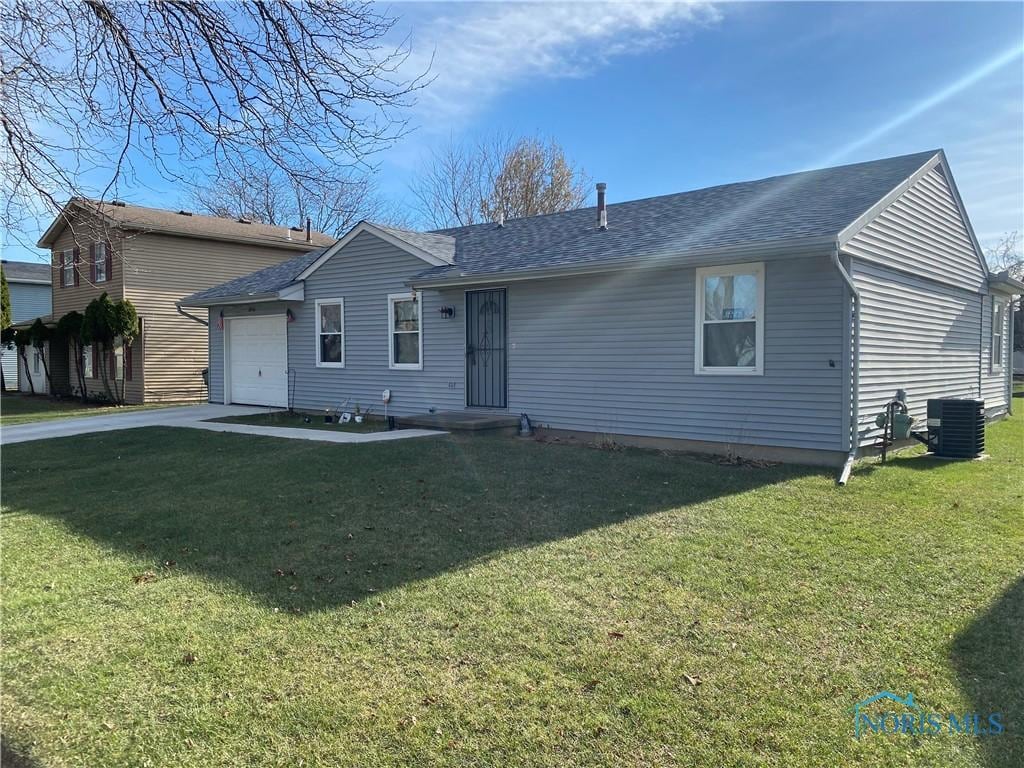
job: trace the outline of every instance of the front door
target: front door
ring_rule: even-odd
[[[506,345],[507,325],[505,288],[495,289],[466,291],[466,379],[467,405],[475,407],[507,408],[507,366]]]

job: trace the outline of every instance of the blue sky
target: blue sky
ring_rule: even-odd
[[[555,137],[593,179],[608,182],[611,202],[940,147],[944,148],[982,245],[1013,229],[1024,230],[1024,6],[1018,3],[918,3],[576,4],[422,3],[389,6],[400,19],[394,35],[411,35],[410,72],[433,56],[435,80],[408,115],[418,129],[380,157],[379,182],[385,196],[412,205],[407,183],[430,149],[450,140],[507,131]],[[122,197],[144,204],[175,206],[186,203],[186,195],[154,182]],[[25,258],[30,253],[8,248],[4,258]]]

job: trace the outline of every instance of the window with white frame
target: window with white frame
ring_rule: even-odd
[[[62,253],[62,261],[61,282],[62,288],[74,285],[74,250],[64,250]]]
[[[122,338],[118,337],[115,341],[113,349],[113,355],[114,377],[116,381],[120,382],[124,380],[125,346]]]
[[[695,374],[737,374],[758,375],[763,373],[764,263],[754,263],[696,269]]]
[[[106,267],[107,265],[107,252],[105,243],[95,243],[93,249],[94,268],[95,282],[104,282],[108,279]]]
[[[1002,368],[1003,364],[1004,347],[1003,343],[1005,319],[1005,302],[997,299],[993,299],[991,324],[991,369],[998,370]]]
[[[395,369],[422,369],[422,359],[421,303],[414,292],[404,294],[392,294],[388,296],[389,336],[389,367]]]
[[[94,378],[93,363],[93,350],[92,345],[83,345],[82,350],[82,359],[81,363],[82,367],[83,377],[89,379]]]
[[[317,367],[344,367],[345,346],[344,341],[344,302],[342,298],[317,300],[316,305]]]

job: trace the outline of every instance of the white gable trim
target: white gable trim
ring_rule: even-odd
[[[841,249],[902,195],[937,166],[948,184],[962,221],[970,239],[983,274],[988,275],[989,271],[982,250],[972,226],[956,184],[950,172],[943,150],[939,150],[935,155],[921,166],[917,171],[891,191],[857,219],[839,233],[838,242]]]
[[[361,221],[333,245],[328,247],[320,257],[295,278],[295,281],[301,281],[306,279],[360,234],[368,233],[433,266],[445,266],[451,263],[421,249],[366,221]]]

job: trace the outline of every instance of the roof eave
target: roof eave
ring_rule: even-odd
[[[1010,293],[1019,295],[1024,293],[1024,282],[1016,279],[1005,272],[990,275],[988,279],[988,284],[990,288],[995,288]]]
[[[416,276],[405,282],[413,289],[455,287],[464,285],[515,282],[621,271],[625,269],[671,267],[693,267],[735,262],[739,263],[767,259],[812,257],[830,253],[836,243],[835,235],[829,235],[691,250],[665,256],[632,257],[553,267],[473,274],[462,273],[435,279]]]
[[[177,307],[200,308],[208,308],[216,306],[261,303],[279,301],[304,301],[304,284],[292,283],[279,289],[269,292],[201,298],[188,297],[176,303]]]

